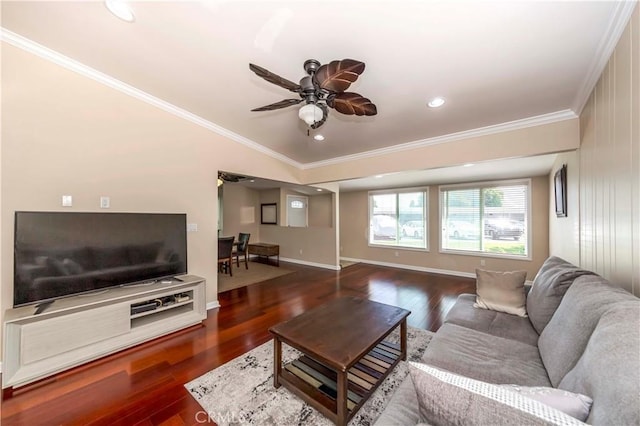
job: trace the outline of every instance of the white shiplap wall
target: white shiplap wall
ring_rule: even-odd
[[[632,17],[587,103],[581,115],[581,146],[579,150],[580,172],[580,263],[583,268],[593,270],[622,287],[640,296],[640,41],[640,7],[636,7]]]

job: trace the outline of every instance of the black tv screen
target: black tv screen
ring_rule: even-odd
[[[14,306],[39,303],[67,296],[118,286],[155,280],[187,273],[186,214],[54,212],[15,212],[14,252]]]

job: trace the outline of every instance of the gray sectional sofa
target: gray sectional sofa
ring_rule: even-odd
[[[550,257],[543,265],[526,297],[526,317],[474,307],[476,295],[464,294],[459,297],[425,351],[422,362],[436,369],[461,375],[474,383],[507,384],[530,387],[554,388],[586,396],[592,400],[592,404],[585,414],[587,423],[597,425],[640,425],[640,299],[622,289],[612,286],[603,278],[591,272],[583,270],[557,257]],[[377,425],[453,424],[482,424],[487,422],[514,423],[507,417],[495,416],[498,409],[490,404],[476,412],[473,403],[474,394],[463,402],[465,412],[456,418],[445,404],[460,404],[458,394],[445,387],[433,388],[431,404],[438,405],[436,418],[428,418],[429,410],[417,384],[418,380],[412,371],[391,398]],[[542,421],[538,424],[568,424],[560,421]],[[491,409],[490,417],[482,417]]]

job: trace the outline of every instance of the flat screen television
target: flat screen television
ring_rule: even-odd
[[[187,273],[186,214],[62,212],[23,212],[15,212],[14,253],[14,307],[47,302],[60,298],[112,287],[153,281]]]

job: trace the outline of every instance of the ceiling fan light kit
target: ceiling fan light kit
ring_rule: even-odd
[[[302,120],[309,126],[313,125],[313,124],[321,121],[323,117],[323,110],[312,102],[301,107],[298,114],[300,119]]]
[[[252,109],[252,111],[266,111],[279,109],[298,104],[304,101],[306,104],[300,108],[298,116],[312,129],[316,129],[323,125],[328,116],[328,108],[332,108],[345,115],[371,116],[377,114],[377,107],[367,98],[353,92],[345,92],[365,69],[365,63],[351,59],[336,60],[324,65],[314,59],[310,59],[304,62],[303,68],[308,75],[302,78],[298,84],[277,75],[263,68],[253,64],[249,64],[250,70],[263,79],[299,95],[300,99],[287,99],[258,108]]]

